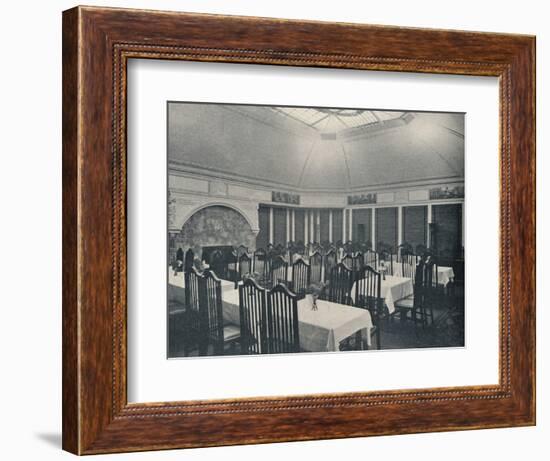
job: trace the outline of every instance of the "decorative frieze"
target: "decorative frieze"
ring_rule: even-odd
[[[430,200],[436,200],[449,199],[464,198],[464,186],[460,186],[450,187],[446,186],[444,187],[439,187],[430,189],[429,196]]]
[[[272,202],[283,203],[295,205],[299,205],[300,203],[300,195],[298,194],[294,194],[286,192],[274,191],[272,191]]]
[[[377,194],[375,193],[366,193],[362,194],[348,195],[347,200],[348,198],[348,205],[371,204],[376,204],[377,202]]]

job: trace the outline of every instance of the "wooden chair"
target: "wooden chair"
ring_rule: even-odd
[[[279,243],[274,247],[273,251],[274,255],[278,256],[282,256],[285,252],[285,247],[280,243]]]
[[[345,255],[342,260],[342,263],[346,265],[349,269],[353,270],[353,263],[354,263],[352,254],[350,253],[345,254]]]
[[[382,266],[385,270],[385,275],[394,276],[394,263],[396,264],[396,255],[392,253],[385,252],[380,254],[379,253],[378,270],[382,273]]]
[[[193,266],[184,272],[185,281],[184,298],[185,296],[184,335],[185,339],[184,346],[184,354],[187,356],[193,346],[199,345],[199,352],[204,352],[204,345],[200,341],[205,339],[201,337],[201,331],[199,289],[199,282],[203,276]]]
[[[266,338],[266,308],[266,289],[259,286],[254,279],[248,278],[239,287],[240,340],[241,346],[241,353],[246,354],[258,354],[267,353]]]
[[[209,265],[211,270],[215,272],[216,276],[223,279],[228,279],[228,271],[227,262],[222,251],[220,250],[214,250],[210,256],[210,263]]]
[[[351,305],[351,298],[350,294],[353,282],[353,271],[350,269],[343,263],[338,263],[331,271],[327,300],[333,302],[346,305]]]
[[[376,340],[376,345],[377,349],[381,349],[381,320],[385,317],[384,306],[384,300],[381,296],[381,274],[369,266],[364,266],[357,275],[357,279],[355,283],[355,306],[360,308],[367,309],[370,313],[374,327],[371,331],[371,335],[375,334]]]
[[[428,248],[423,244],[417,244],[414,253],[418,255],[422,256],[428,252]]]
[[[401,259],[402,277],[410,278],[413,282],[413,286],[415,284],[415,280],[417,272],[416,268],[421,259],[422,258],[418,256],[411,253],[402,254]]]
[[[291,264],[294,260],[294,256],[296,252],[296,247],[294,242],[290,241],[287,244],[287,249],[288,259]]]
[[[336,249],[332,249],[327,252],[327,253],[324,258],[324,277],[325,281],[329,280],[332,269],[337,266],[337,258]]]
[[[294,263],[292,265],[292,287],[293,291],[297,294],[300,299],[304,297],[309,286],[311,282],[311,266],[300,258]]]
[[[365,252],[371,248],[370,245],[367,244],[367,242],[360,242],[358,245],[359,251],[364,254]]]
[[[364,266],[364,261],[362,252],[358,252],[352,257],[352,261],[351,268],[354,272],[359,272]]]
[[[415,315],[419,317],[419,320],[424,328],[429,324],[433,324],[434,320],[434,307],[436,307],[441,298],[441,294],[439,289],[438,280],[437,264],[433,260],[429,260],[423,264],[422,302],[419,310],[416,310]]]
[[[347,254],[352,254],[354,250],[353,247],[353,242],[349,241],[343,245],[344,253]]]
[[[176,259],[172,260],[171,266],[174,272],[174,275],[176,275],[184,270],[184,253],[183,248],[179,247],[176,252],[175,258]]]
[[[243,253],[239,256],[238,263],[238,270],[239,280],[242,280],[244,275],[248,273],[251,273],[252,269],[252,261],[250,257],[249,257],[247,253]]]
[[[421,307],[423,292],[423,283],[424,265],[421,259],[418,264],[414,268],[415,274],[406,273],[408,274],[403,273],[403,277],[409,276],[413,282],[413,295],[409,296],[406,298],[399,300],[394,303],[395,311],[392,316],[392,319],[397,314],[399,314],[400,320],[403,321],[409,318],[416,324],[417,322],[417,317],[416,312],[421,311]],[[408,255],[402,255],[402,264],[404,263],[403,259]],[[411,264],[407,264],[407,268],[413,267]]]
[[[201,324],[201,333],[206,336],[206,347],[209,343],[213,345],[214,355],[223,355],[226,345],[234,346],[240,339],[240,328],[235,325],[224,325],[222,298],[221,280],[210,270],[206,270],[203,275],[199,280],[199,305]],[[202,355],[201,350],[199,349],[200,356]]]
[[[280,353],[285,353],[300,352],[297,295],[289,291],[285,284],[280,284],[276,285],[267,295],[267,353],[271,354]]]
[[[434,316],[433,309],[439,299],[437,285],[434,285],[434,267],[433,262],[427,264],[420,260],[416,267],[413,286],[414,290],[413,295],[406,298],[395,303],[396,312],[400,312],[401,320],[404,320],[410,313],[410,318],[416,326],[421,325],[423,329],[429,324],[433,324]]]
[[[311,255],[309,262],[311,269],[311,280],[310,278],[311,283],[322,282],[322,273],[323,257],[320,252],[316,251]]]
[[[249,252],[247,247],[243,245],[239,245],[236,249],[236,253],[238,258],[244,254],[247,254],[247,256]]]
[[[266,250],[262,249],[257,249],[253,255],[253,271],[258,273],[261,278],[265,278],[267,273],[270,272],[269,263],[270,263],[270,259],[267,254]]]
[[[184,262],[184,271],[186,272],[190,270],[193,266],[195,256],[193,251],[190,247],[185,253]]]
[[[437,289],[439,288],[438,275],[438,265],[436,261],[436,260],[431,257],[429,257],[425,262],[426,266],[431,266],[432,270],[430,276],[430,285],[435,288]]]
[[[239,263],[238,268],[237,277],[235,281],[235,289],[239,284],[239,283],[243,278],[243,276],[252,272],[252,260],[247,253],[243,253],[239,258]]]
[[[271,274],[270,276],[271,286],[274,286],[280,283],[288,284],[288,262],[281,256],[276,256],[273,260],[271,264]]]
[[[398,244],[397,250],[398,262],[402,262],[401,261],[403,257],[404,256],[408,254],[415,254],[414,248],[411,244],[407,242],[404,242],[399,245]],[[421,254],[417,252],[416,254]]]
[[[365,266],[369,266],[373,268],[374,268],[378,267],[379,261],[378,253],[372,249],[368,249],[364,252],[363,257]]]

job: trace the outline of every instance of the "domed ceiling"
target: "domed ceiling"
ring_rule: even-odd
[[[376,186],[395,185],[433,180],[455,181],[464,179],[464,114],[347,109],[280,107],[187,103],[169,103],[168,149],[170,168],[271,187],[280,187],[300,191],[356,191]]]

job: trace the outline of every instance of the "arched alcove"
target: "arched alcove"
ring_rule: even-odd
[[[235,246],[244,245],[250,248],[254,248],[255,244],[255,235],[247,219],[238,211],[228,206],[220,205],[212,205],[201,208],[191,215],[184,223],[180,233],[176,236],[176,246],[184,248],[191,247],[197,255],[201,254],[201,248],[211,246],[224,246],[228,245]]]

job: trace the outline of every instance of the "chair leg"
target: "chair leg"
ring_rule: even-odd
[[[360,330],[356,333],[355,338],[355,349],[358,350],[363,350],[363,344],[362,331]]]

